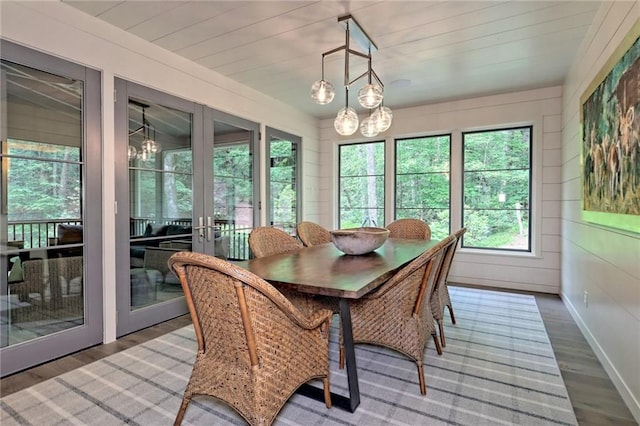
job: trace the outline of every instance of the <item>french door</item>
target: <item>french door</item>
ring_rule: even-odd
[[[0,132],[0,321],[0,372],[3,376],[102,342],[102,261],[101,174],[94,172],[101,170],[100,129],[100,73],[5,41],[0,41],[1,60],[0,79],[2,124]]]
[[[253,183],[253,155],[257,134],[257,125],[212,110],[204,106],[126,81],[116,79],[116,163],[117,237],[117,332],[119,336],[166,320],[188,312],[180,283],[167,264],[169,257],[179,251],[195,251],[227,259],[243,258],[246,237],[254,222],[254,198],[257,193]]]

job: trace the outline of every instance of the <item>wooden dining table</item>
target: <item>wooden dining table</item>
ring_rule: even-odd
[[[348,397],[331,392],[333,405],[354,412],[360,402],[360,396],[350,311],[350,300],[357,299],[374,290],[390,278],[402,267],[436,244],[438,240],[412,240],[389,238],[382,246],[373,252],[362,255],[347,255],[342,253],[331,243],[308,247],[290,252],[234,263],[259,276],[277,287],[284,287],[308,294],[339,298],[339,312],[342,328],[349,393]],[[323,389],[309,385],[300,388],[299,393],[324,402]]]

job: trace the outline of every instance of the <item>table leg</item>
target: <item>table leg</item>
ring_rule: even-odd
[[[345,299],[340,299],[339,304],[339,311],[342,329],[346,367],[349,391],[349,397],[331,392],[332,404],[334,406],[354,413],[360,402],[359,383],[358,381],[354,344],[353,339],[349,300]],[[324,401],[324,395],[322,389],[312,386],[308,384],[304,384],[299,388],[298,393],[320,401]]]
[[[349,405],[348,409],[352,412],[356,409],[360,402],[359,384],[357,374],[357,370],[353,337],[351,318],[349,301],[342,297],[339,302],[340,317],[341,321],[344,346],[344,350],[350,398],[349,399]]]

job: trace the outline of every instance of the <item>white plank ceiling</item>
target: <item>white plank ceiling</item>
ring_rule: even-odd
[[[352,14],[379,48],[373,55],[373,67],[385,86],[385,106],[396,108],[561,84],[584,36],[600,5],[599,1],[327,1],[64,1],[70,5],[135,35],[322,119],[333,116],[344,103],[344,53],[328,55],[325,64],[325,78],[336,86],[338,93],[332,104],[325,106],[316,105],[309,96],[311,83],[320,78],[322,53],[345,44],[345,32],[337,17]],[[366,61],[351,56],[351,79],[366,70]],[[362,82],[353,85],[349,104],[356,105],[356,93]]]

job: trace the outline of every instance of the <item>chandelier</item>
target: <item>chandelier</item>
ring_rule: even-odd
[[[390,108],[383,106],[384,86],[372,67],[372,51],[376,51],[377,47],[374,43],[351,15],[347,15],[338,18],[338,22],[345,26],[345,44],[341,46],[322,53],[322,70],[321,79],[313,83],[311,90],[311,97],[318,104],[325,105],[331,102],[335,96],[335,89],[333,84],[324,78],[324,60],[326,56],[345,50],[344,66],[345,107],[338,111],[334,124],[335,130],[341,135],[345,136],[354,134],[359,127],[363,137],[373,137],[386,130],[390,127],[392,120],[392,112]],[[366,76],[368,81],[358,92],[358,103],[364,108],[369,109],[369,115],[359,123],[358,115],[353,107],[349,107],[349,92],[351,85]],[[351,81],[349,63],[351,55],[367,59],[367,70]],[[354,50],[350,47],[350,40],[351,36],[367,53]]]
[[[129,161],[136,159],[146,160],[153,154],[160,151],[160,146],[156,141],[156,132],[155,128],[146,118],[145,109],[150,106],[133,100],[129,100],[129,103],[140,107],[142,111],[142,126],[130,132],[129,133],[129,140],[128,157]],[[131,137],[134,135],[142,133],[142,141],[140,145],[140,150],[131,144]]]

